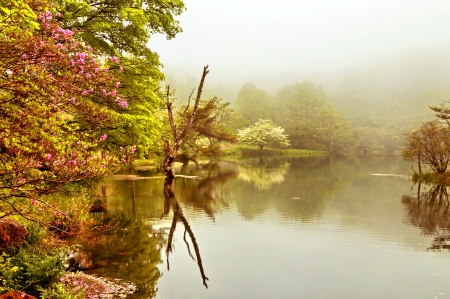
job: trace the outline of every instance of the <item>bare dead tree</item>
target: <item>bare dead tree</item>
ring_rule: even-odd
[[[203,73],[198,87],[196,96],[192,112],[187,117],[187,113],[190,107],[191,96],[194,92],[194,89],[188,99],[188,103],[185,108],[183,114],[183,121],[181,128],[177,128],[177,127],[174,121],[172,106],[172,102],[170,100],[170,86],[167,86],[166,93],[166,104],[168,115],[170,125],[173,139],[172,144],[166,139],[164,141],[164,151],[165,155],[164,160],[164,172],[167,179],[172,180],[175,176],[173,169],[173,164],[175,159],[182,144],[184,139],[188,133],[195,118],[197,110],[199,106],[201,96],[204,82],[206,76],[209,72],[208,65],[203,68]]]

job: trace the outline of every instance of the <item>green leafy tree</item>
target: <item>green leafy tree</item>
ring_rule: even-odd
[[[351,126],[349,122],[344,119],[332,105],[328,105],[320,114],[317,120],[318,132],[318,137],[320,141],[324,143],[327,149],[330,154],[337,152],[341,153],[346,152],[347,142],[349,137],[351,133]]]
[[[271,111],[272,105],[271,100],[268,94],[263,90],[257,88],[254,84],[248,83],[241,87],[234,105],[235,110],[237,118],[237,123],[240,127],[247,126],[261,119],[267,119],[271,117]]]
[[[40,29],[36,14],[34,12],[30,7],[26,1],[22,0],[4,0],[0,5],[0,32],[4,32],[4,30],[12,31],[14,30],[27,28],[32,32],[37,29]]]
[[[33,1],[31,7],[37,15],[42,30],[35,34],[30,35],[27,28],[21,29],[20,20],[8,19],[9,27],[16,30],[4,30],[0,36],[0,124],[0,218],[9,215],[19,214],[30,219],[39,220],[40,211],[49,210],[59,215],[63,212],[49,203],[40,195],[61,191],[67,184],[103,175],[114,161],[113,157],[99,158],[97,153],[108,137],[105,131],[115,117],[104,106],[115,106],[118,110],[127,108],[126,98],[116,91],[117,83],[113,72],[108,72],[98,60],[95,51],[76,40],[72,31],[60,27],[56,19],[58,14],[46,1]],[[81,127],[90,127],[80,133]]]
[[[259,146],[261,155],[263,153],[263,149],[265,145],[270,144],[275,144],[279,145],[283,147],[288,147],[290,144],[288,138],[288,136],[284,133],[284,129],[279,126],[277,126],[270,120],[261,119],[248,127],[238,130],[238,138],[240,142]]]
[[[159,83],[163,80],[163,75],[159,69],[161,65],[158,55],[150,50],[147,46],[150,37],[154,34],[165,34],[169,40],[182,31],[176,18],[185,10],[184,3],[180,0],[110,0],[106,1],[86,0],[56,0],[63,9],[61,22],[65,28],[73,30],[82,41],[99,51],[103,55],[112,56],[111,60],[103,61],[111,70],[119,71],[120,92],[127,96],[128,110],[119,110],[109,108],[115,112],[115,121],[110,127],[108,133],[109,138],[105,144],[111,149],[117,148],[119,144],[137,145],[139,154],[146,155],[157,147],[160,141],[159,134],[161,123],[155,112],[162,106],[162,96],[159,91]]]
[[[303,82],[285,86],[277,93],[276,100],[277,105],[274,107],[275,121],[278,123],[282,123],[287,133],[290,137],[291,142],[294,147],[316,148],[318,143],[318,122],[321,114],[327,106],[327,98],[321,86],[318,86],[308,82]]]

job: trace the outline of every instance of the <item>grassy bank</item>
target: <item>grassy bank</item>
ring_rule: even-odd
[[[326,152],[313,150],[297,149],[281,149],[277,148],[265,147],[262,154],[266,157],[272,156],[293,157],[304,157],[319,156],[323,156],[329,154]],[[222,148],[220,151],[220,157],[232,157],[236,158],[247,157],[259,157],[260,153],[259,147],[250,145],[236,144],[226,148]]]

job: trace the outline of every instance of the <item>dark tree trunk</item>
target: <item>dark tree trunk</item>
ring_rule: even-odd
[[[188,103],[185,108],[183,113],[183,117],[182,130],[178,130],[173,117],[172,104],[169,98],[170,94],[170,86],[167,87],[166,98],[166,103],[168,114],[169,122],[171,127],[173,142],[171,146],[168,140],[164,140],[164,151],[165,155],[164,160],[164,171],[166,178],[173,179],[175,175],[173,168],[174,161],[177,156],[179,150],[196,116],[197,109],[198,109],[202,92],[204,81],[208,72],[209,74],[208,66],[205,66],[203,70],[202,78],[201,78],[198,89],[192,112],[188,118],[187,112],[190,106],[190,100],[194,90],[191,94],[188,99]]]
[[[260,150],[259,154],[261,155],[259,156],[263,156],[263,149],[264,145],[259,145]]]

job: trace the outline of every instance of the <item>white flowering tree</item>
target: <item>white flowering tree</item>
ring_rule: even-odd
[[[248,127],[238,130],[238,136],[239,142],[259,146],[261,155],[262,154],[264,146],[268,144],[275,144],[279,145],[283,147],[289,147],[290,145],[287,134],[285,134],[285,130],[279,126],[277,126],[270,120],[261,119]]]

